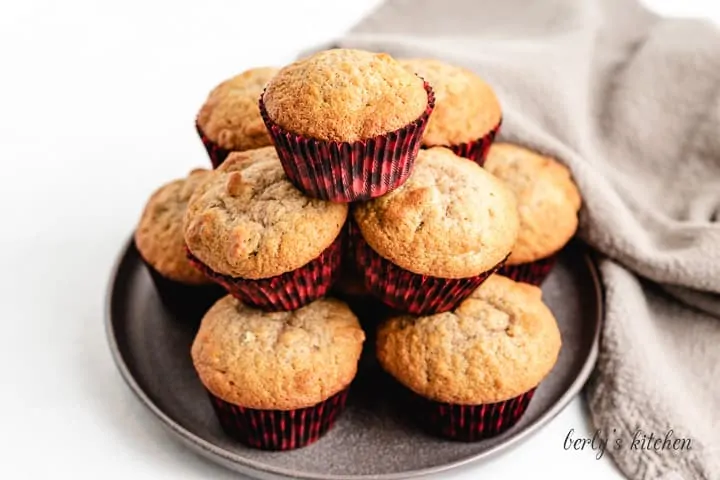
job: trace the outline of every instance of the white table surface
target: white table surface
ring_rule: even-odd
[[[210,86],[246,67],[290,62],[300,49],[333,39],[376,5],[379,0],[262,0],[173,2],[169,1],[21,1],[0,3],[0,266],[0,315],[3,331],[0,337],[0,479],[50,478],[54,474],[70,474],[79,479],[232,479],[240,477],[201,459],[171,439],[124,385],[110,358],[103,331],[103,303],[111,265],[134,225],[149,193],[163,182],[184,175],[191,167],[207,165],[207,159],[191,123]],[[577,398],[543,430],[514,450],[491,461],[442,476],[449,479],[526,478],[540,468],[551,468],[556,478],[622,479],[608,457],[596,460],[594,451],[564,451],[563,443],[570,428],[585,436],[592,430],[583,401]],[[650,1],[660,12],[720,16],[718,9],[702,2]]]

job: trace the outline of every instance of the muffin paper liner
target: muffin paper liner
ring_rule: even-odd
[[[210,158],[212,166],[215,169],[220,166],[232,151],[233,150],[228,150],[221,147],[207,137],[196,122],[196,130]]]
[[[178,319],[199,323],[202,317],[215,302],[228,293],[220,286],[215,284],[206,284],[198,285],[184,284],[164,277],[147,262],[143,261],[148,270],[159,297],[166,309]]]
[[[532,262],[514,265],[505,265],[499,269],[498,274],[505,276],[519,282],[528,283],[539,287],[545,280],[557,263],[557,254],[552,256]]]
[[[365,285],[362,274],[358,272],[354,257],[352,254],[352,236],[348,231],[348,236],[343,253],[341,272],[331,290],[336,295],[346,297],[365,297],[371,295]]]
[[[375,296],[366,288],[363,278],[357,271],[354,263],[344,263],[341,276],[334,285],[329,294],[335,298],[339,299],[346,303],[357,317],[366,333],[370,336],[369,332],[385,319],[390,317],[394,311]]]
[[[208,392],[214,411],[223,431],[229,436],[251,447],[266,450],[291,450],[311,444],[324,435],[335,423],[338,417],[345,408],[348,394],[348,388],[314,406],[290,411],[250,409],[238,406],[225,401]]]
[[[362,278],[357,272],[354,254],[354,250],[350,217],[353,213],[349,213],[348,220],[343,227],[343,231],[346,236],[346,242],[344,246],[343,256],[342,263],[343,261],[341,279],[349,275],[358,278]]]
[[[415,394],[411,394],[411,404],[412,412],[419,424],[430,434],[448,439],[467,442],[472,442],[482,440],[502,434],[516,424],[524,414],[533,396],[535,388],[523,394],[508,400],[496,403],[477,405],[458,405],[435,402]]]
[[[267,311],[289,311],[298,309],[325,295],[336,281],[341,271],[342,254],[345,234],[341,233],[331,245],[316,258],[298,269],[276,276],[263,279],[252,280],[232,277],[215,272],[196,257],[188,249],[188,257],[192,263],[211,279],[222,286],[232,295],[247,305]]]
[[[362,236],[358,227],[354,225],[352,236],[354,246],[357,269],[363,273],[365,285],[372,294],[394,310],[415,315],[428,315],[452,310],[465,299],[499,268],[504,264],[505,259],[491,269],[473,277],[457,279],[449,279],[417,274],[399,267],[381,256],[370,247]]]
[[[476,140],[470,142],[453,145],[446,147],[453,151],[456,155],[470,159],[483,166],[489,149],[498,134],[502,124],[502,118],[499,123],[488,133],[484,136]]]
[[[428,103],[425,111],[418,119],[406,126],[395,131],[375,137],[354,142],[338,142],[317,140],[289,132],[270,119],[261,95],[259,102],[260,112],[270,134],[286,174],[292,183],[307,195],[315,198],[338,202],[349,202],[367,200],[381,196],[401,186],[411,173],[424,131],[435,104],[434,93],[426,81],[424,85],[428,95]]]

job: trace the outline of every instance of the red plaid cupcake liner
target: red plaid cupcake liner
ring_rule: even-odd
[[[498,274],[505,276],[519,282],[528,283],[540,287],[557,263],[557,254],[552,256],[532,262],[514,265],[505,265],[498,270]]]
[[[159,298],[163,305],[175,318],[199,324],[202,317],[215,302],[227,294],[221,286],[214,284],[193,285],[185,284],[169,279],[163,276],[149,264],[143,260],[147,268]]]
[[[496,403],[476,405],[459,405],[435,402],[412,393],[412,412],[421,426],[430,434],[453,440],[467,442],[474,442],[500,435],[512,427],[521,419],[528,407],[535,391],[535,389],[508,400]]]
[[[213,169],[218,168],[232,151],[233,150],[228,150],[221,147],[207,137],[196,122],[196,130],[210,158]]]
[[[347,221],[344,227],[344,231],[346,236],[346,242],[345,249],[343,253],[343,268],[352,270],[355,274],[357,273],[354,252],[354,248],[352,232],[351,222]],[[352,213],[348,214],[352,216]]]
[[[452,310],[472,293],[491,275],[504,264],[504,260],[490,270],[473,277],[457,279],[449,279],[417,274],[404,269],[385,259],[372,249],[362,236],[356,225],[351,236],[354,244],[356,264],[359,272],[362,272],[367,289],[384,303],[395,310],[416,315],[428,315]]]
[[[315,442],[331,429],[345,408],[348,394],[348,388],[314,406],[290,411],[250,409],[231,404],[215,396],[208,392],[214,411],[222,429],[229,436],[251,447],[264,450],[283,451],[299,448]]]
[[[425,82],[425,88],[428,94],[428,103],[425,111],[417,120],[398,130],[372,138],[353,142],[340,142],[322,141],[303,137],[285,130],[270,119],[267,113],[262,96],[259,101],[259,108],[287,176],[295,186],[309,196],[320,199],[338,202],[350,202],[367,200],[381,196],[401,186],[411,173],[424,131],[435,104],[432,88]]]
[[[498,134],[502,124],[502,118],[497,126],[484,136],[474,141],[448,146],[456,155],[470,159],[483,166],[489,149]]]
[[[345,235],[341,233],[333,243],[316,258],[298,269],[277,276],[256,280],[236,278],[215,272],[196,257],[188,249],[188,257],[192,264],[201,270],[208,277],[225,288],[232,295],[245,304],[266,311],[290,311],[298,309],[322,297],[327,293],[338,278],[341,271],[342,256]]]

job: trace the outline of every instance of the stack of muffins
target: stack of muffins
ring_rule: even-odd
[[[576,232],[580,197],[567,169],[553,159],[516,145],[493,143],[502,123],[501,105],[491,87],[472,72],[436,60],[420,59],[396,60],[387,55],[348,49],[323,51],[279,69],[267,67],[250,70],[215,87],[197,116],[196,127],[212,163],[212,170],[197,170],[158,189],[149,200],[135,235],[137,249],[147,265],[163,302],[176,313],[199,310],[202,317],[190,355],[224,431],[244,444],[261,449],[284,450],[305,446],[321,437],[343,412],[368,332],[374,331],[376,359],[402,392],[396,400],[406,402],[421,427],[444,438],[473,441],[500,434],[519,421],[539,384],[553,370],[562,344],[556,320],[542,300],[540,286],[553,267],[557,254]],[[387,310],[350,308],[352,298],[360,305],[379,301]]]

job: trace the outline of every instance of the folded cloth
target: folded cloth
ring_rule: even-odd
[[[606,316],[599,360],[585,391],[595,426],[612,440],[608,452],[628,478],[636,479],[720,480],[720,32],[711,24],[701,20],[661,18],[631,0],[388,0],[334,45],[386,52],[397,57],[433,57],[473,69],[495,87],[504,109],[502,140],[515,142],[557,157],[571,169],[584,197],[579,235],[602,254],[601,272],[606,294]],[[615,438],[621,438],[622,448],[613,448]]]

